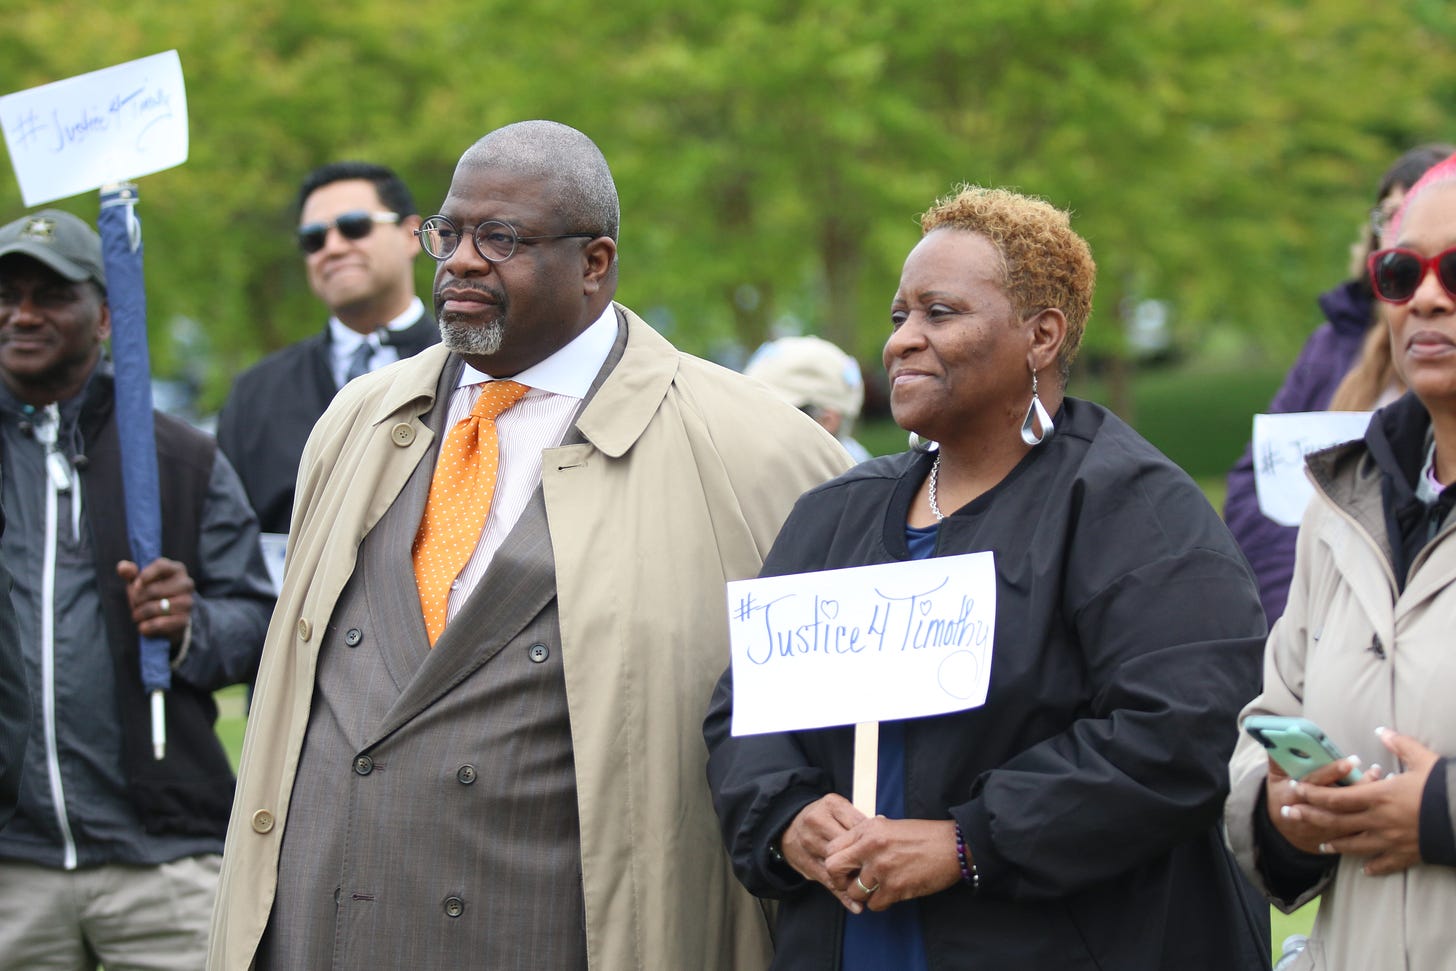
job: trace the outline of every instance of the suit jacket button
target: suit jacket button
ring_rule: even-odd
[[[401,422],[394,425],[391,430],[391,436],[392,440],[397,446],[404,447],[409,445],[413,442],[415,435],[415,431],[412,425],[406,422]]]
[[[469,785],[476,781],[477,775],[477,769],[472,765],[466,764],[461,766],[457,772],[457,780],[462,784]]]
[[[358,628],[351,628],[345,633],[344,640],[345,644],[350,647],[355,647],[363,640],[363,632]]]
[[[444,904],[444,911],[447,916],[453,918],[458,918],[463,914],[464,908],[464,901],[457,896],[450,896],[445,899]]]
[[[541,663],[547,660],[549,656],[549,649],[543,644],[538,643],[531,646],[529,650],[529,656],[531,660],[536,663]]]
[[[264,810],[258,810],[251,816],[251,825],[254,831],[260,834],[265,834],[271,831],[274,826],[274,818],[270,811]]]
[[[367,776],[372,772],[374,765],[372,758],[366,755],[362,755],[357,757],[354,763],[354,768],[357,774],[363,776]]]

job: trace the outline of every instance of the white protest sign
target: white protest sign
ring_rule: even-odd
[[[174,50],[0,97],[0,123],[26,206],[35,206],[170,168],[186,161],[188,154],[188,120],[185,90],[178,53]]]
[[[261,532],[259,537],[261,550],[266,568],[273,586],[275,595],[280,592],[283,578],[286,558],[287,534]]]
[[[1252,450],[1255,474],[1255,484],[1260,510],[1265,516],[1285,526],[1298,526],[1314,489],[1304,474],[1304,459],[1307,454],[1340,443],[1362,438],[1370,419],[1371,412],[1304,412],[1281,414],[1255,414],[1253,421]]]
[[[991,669],[996,597],[993,553],[987,552],[731,582],[727,586],[734,692],[733,735],[743,735],[929,716],[976,707],[985,702]]]

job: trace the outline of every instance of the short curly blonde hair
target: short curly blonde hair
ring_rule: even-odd
[[[988,239],[1001,254],[1003,285],[1018,314],[1025,317],[1045,308],[1059,308],[1067,319],[1067,332],[1059,353],[1059,370],[1065,383],[1090,316],[1097,269],[1087,242],[1071,229],[1069,214],[1038,198],[996,188],[962,185],[955,194],[942,197],[920,217],[923,235],[944,227],[978,234]]]

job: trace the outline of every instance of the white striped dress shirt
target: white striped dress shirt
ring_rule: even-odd
[[[454,582],[448,600],[447,623],[454,617],[479,583],[499,547],[514,526],[541,481],[543,450],[559,446],[589,388],[606,360],[617,337],[617,320],[614,306],[609,304],[603,314],[574,340],[543,361],[509,378],[532,389],[496,420],[500,451],[495,491],[484,528],[472,556]],[[466,364],[448,405],[446,431],[467,416],[481,393],[481,384],[494,379]]]

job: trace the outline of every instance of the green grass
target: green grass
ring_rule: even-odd
[[[227,752],[235,773],[239,763],[246,723],[245,704],[245,688],[240,685],[234,685],[215,693],[215,700],[219,709],[219,716],[216,726],[216,731]]]

